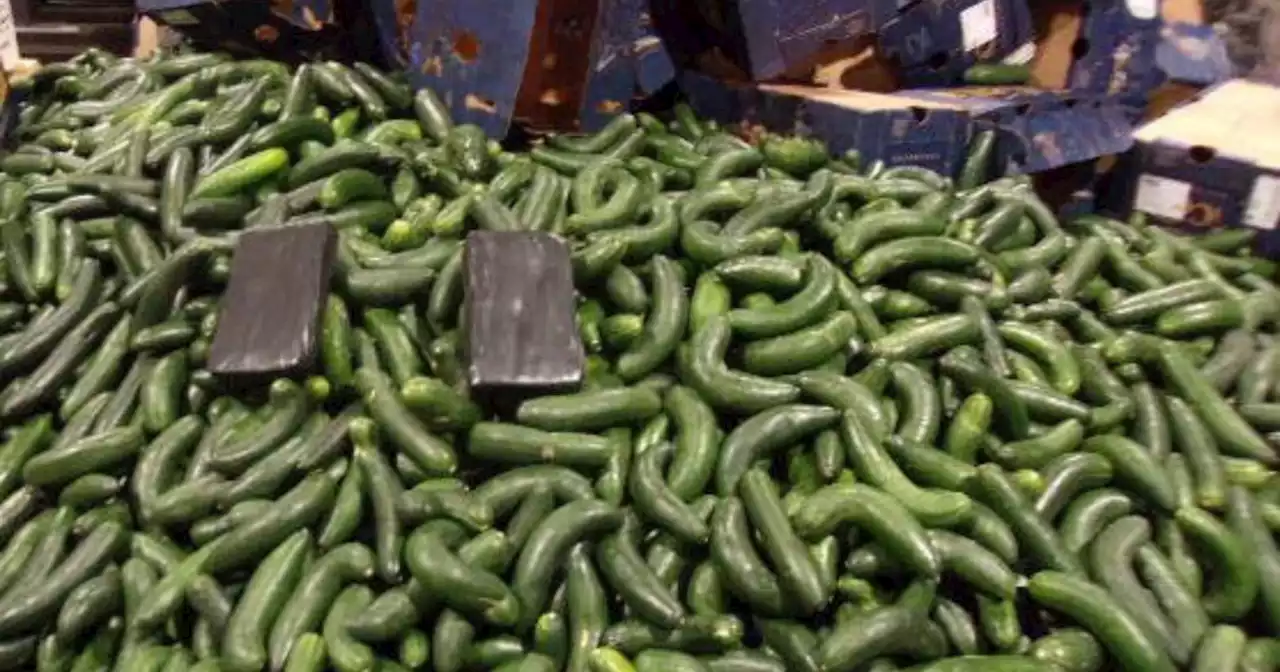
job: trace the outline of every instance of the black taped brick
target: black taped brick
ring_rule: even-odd
[[[582,383],[585,356],[574,316],[574,289],[569,251],[562,239],[546,233],[477,231],[468,235],[464,257],[465,289],[464,322],[467,377],[473,393],[501,409],[531,396],[575,389]]]
[[[227,289],[222,298],[217,327],[210,349],[208,368],[214,374],[247,382],[276,377],[299,377],[311,373],[316,365],[322,307],[326,302],[335,249],[336,233],[327,225],[250,229],[241,235],[233,255]]]

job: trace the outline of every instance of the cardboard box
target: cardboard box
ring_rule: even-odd
[[[918,3],[905,9],[880,29],[878,36],[879,53],[900,69],[900,81],[907,86],[949,86],[961,83],[964,71],[976,63],[999,61],[1026,63],[1034,56],[1035,45],[1030,12],[1025,0],[932,0]]]
[[[1117,168],[1115,180],[1107,196],[1108,206],[1121,213],[1140,211],[1161,223],[1193,231],[1232,226],[1248,226],[1264,233],[1258,237],[1260,251],[1272,257],[1280,256],[1280,237],[1275,230],[1280,224],[1280,136],[1274,132],[1280,115],[1280,88],[1263,82],[1235,79],[1206,90],[1199,97],[1140,127],[1134,132],[1135,146]]]
[[[860,37],[875,33],[896,14],[901,0],[709,0],[694,2],[687,0],[653,0],[654,17],[662,38],[679,61],[707,72],[749,81],[765,81],[788,77],[808,80],[812,69],[824,62],[854,53],[848,47]]]
[[[920,165],[945,174],[955,174],[967,154],[969,138],[977,131],[989,128],[997,133],[996,166],[1012,173],[1040,173],[1126,151],[1131,143],[1127,108],[1103,98],[1045,91],[1026,87],[970,87],[957,89],[905,90],[893,94],[791,85],[731,85],[703,75],[687,73],[681,79],[682,89],[697,112],[749,134],[756,124],[777,132],[807,135],[823,139],[834,153],[857,148],[866,160],[882,160],[889,165]]]
[[[819,86],[841,89],[851,89],[887,93],[897,91],[902,88],[899,84],[897,69],[880,55],[873,44],[875,38],[869,38],[866,46],[853,55],[820,66],[813,75],[812,82]]]
[[[1167,22],[1179,22],[1199,25],[1205,23],[1205,16],[1201,0],[1162,0],[1160,6],[1161,17]]]
[[[823,139],[834,154],[857,148],[865,161],[882,160],[888,165],[918,165],[949,175],[956,172],[964,158],[970,133],[970,121],[967,114],[956,106],[919,99],[861,91],[789,85],[733,85],[697,73],[685,73],[681,79],[681,88],[697,113],[749,134],[759,125],[779,133],[793,133]]]
[[[651,36],[644,0],[549,0],[515,3],[505,0],[418,0],[408,36],[408,77],[414,88],[435,88],[459,122],[480,124],[491,137],[503,137],[514,119],[536,130],[594,130],[629,107],[638,90],[657,90],[674,74],[669,63],[664,66],[662,44]]]
[[[1036,174],[1124,152],[1130,147],[1132,127],[1129,121],[1132,112],[1117,101],[1100,96],[1078,95],[1068,92],[1051,92],[1030,87],[1004,86],[901,91],[898,97],[926,100],[965,111],[977,130],[989,129],[997,133],[996,166],[1007,173]]]
[[[1036,56],[1032,63],[1033,83],[1043,88],[1114,97],[1138,109],[1142,107],[1147,94],[1161,84],[1163,76],[1156,64],[1155,57],[1162,24],[1158,0],[1043,0],[1034,5],[1033,14],[1039,39]]]
[[[1166,21],[1161,30],[1161,39],[1156,51],[1156,62],[1163,75],[1163,83],[1147,95],[1146,118],[1153,119],[1166,113],[1174,107],[1192,98],[1207,86],[1229,80],[1234,74],[1234,66],[1228,56],[1225,42],[1214,27],[1191,23]]]
[[[335,57],[350,56],[349,38],[340,20],[341,8],[338,0],[137,0],[138,11],[159,23],[179,30],[198,44],[213,49],[221,49],[241,55],[265,55],[279,60],[296,61],[311,57]]]
[[[1161,29],[1161,38],[1156,50],[1156,62],[1168,81],[1202,87],[1222,82],[1233,77],[1234,67],[1228,55],[1225,42],[1215,27],[1190,23],[1165,21]]]
[[[415,19],[416,7],[414,0],[373,0],[368,3],[368,15],[374,34],[375,49],[381,54],[383,64],[389,68],[402,70],[410,66],[411,29]]]
[[[541,127],[558,130],[594,130],[603,126],[619,113],[627,110],[641,89],[639,63],[639,47],[643,42],[645,58],[662,58],[662,42],[653,40],[649,28],[646,0],[601,0],[587,58],[588,64],[574,118]],[[662,86],[659,76],[646,83],[653,91]]]

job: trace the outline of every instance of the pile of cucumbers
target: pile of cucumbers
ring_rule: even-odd
[[[1274,263],[1250,255],[1251,231],[1231,228],[1196,237],[1094,215],[1061,222],[1024,179],[992,176],[993,135],[977,133],[958,177],[833,155],[811,139],[768,136],[751,145],[678,105],[667,115],[623,114],[596,134],[545,137],[526,152],[509,151],[451,118],[437,97],[363,64],[285,64],[194,52],[133,61],[92,50],[23,81],[15,145],[0,161],[0,669],[70,672],[499,670],[503,672],[1086,672],[1280,670],[1280,452],[1280,296]],[[581,392],[528,399],[502,417],[468,395],[460,349],[464,236],[475,230],[555,232],[570,244],[587,373]],[[340,236],[316,376],[229,391],[205,367],[237,236],[247,228],[331,224]]]

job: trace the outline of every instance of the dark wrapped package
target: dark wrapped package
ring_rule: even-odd
[[[208,369],[221,377],[251,382],[276,377],[297,377],[311,372],[315,363],[318,344],[320,315],[327,296],[337,235],[329,225],[266,228],[246,231],[240,238],[232,259],[229,281],[221,303],[217,329],[210,350]]]
[[[464,330],[468,381],[474,394],[504,409],[527,397],[577,388],[583,379],[584,353],[574,318],[574,290],[569,250],[560,238],[544,233],[479,231],[469,234],[464,255],[465,277]]]

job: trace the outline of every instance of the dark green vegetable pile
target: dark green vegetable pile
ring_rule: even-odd
[[[754,147],[677,107],[671,120],[625,114],[596,135],[550,137],[526,154],[503,151],[472,126],[453,124],[436,98],[362,65],[280,65],[191,53],[138,63],[91,52],[37,72],[17,130],[19,147],[1,159],[0,391],[0,668],[48,671],[466,670],[610,672],[1096,671],[1273,670],[1280,666],[1280,486],[1273,473],[1280,420],[1280,299],[1272,263],[1248,256],[1249,232],[1231,229],[1194,239],[1092,215],[1062,224],[1024,181],[987,178],[993,138],[979,135],[960,179],[830,157],[817,142],[770,136]],[[527,400],[502,420],[468,396],[458,352],[463,238],[469,229],[554,231],[570,241],[588,368],[582,392]],[[231,252],[240,229],[325,222],[341,230],[336,273],[323,321],[321,376],[231,394],[204,368]]]

